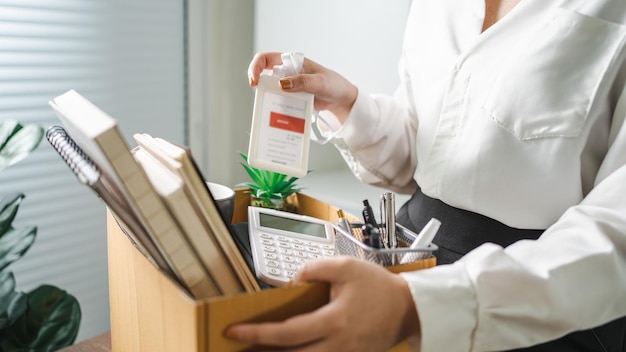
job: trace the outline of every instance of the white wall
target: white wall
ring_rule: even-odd
[[[189,118],[189,145],[206,178],[212,181],[232,186],[248,180],[245,172],[239,164],[241,160],[238,153],[247,151],[249,131],[254,99],[253,90],[248,86],[247,67],[253,55],[253,40],[254,2],[249,0],[187,0],[188,8],[188,59],[189,92],[188,96]]]

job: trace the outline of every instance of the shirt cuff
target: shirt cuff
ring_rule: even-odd
[[[415,349],[423,352],[432,351],[470,351],[472,346],[472,335],[477,323],[476,314],[478,307],[475,291],[465,268],[462,263],[458,262],[454,264],[438,266],[433,268],[400,274],[408,283],[419,317],[421,328],[420,349]]]
[[[373,135],[377,133],[379,124],[381,119],[378,118],[378,106],[374,99],[369,95],[359,90],[356,99],[350,112],[346,120],[341,129],[336,134],[337,138],[343,140],[352,149],[357,150],[361,146],[370,144]]]

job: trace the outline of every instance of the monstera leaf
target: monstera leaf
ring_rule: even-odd
[[[42,127],[33,124],[23,125],[13,120],[5,120],[0,123],[0,171],[18,162],[23,159],[39,145],[44,135],[44,131]]]
[[[0,330],[0,350],[7,351],[56,351],[61,348],[72,344],[76,338],[79,328],[81,317],[81,311],[78,301],[64,290],[48,285],[43,285],[28,293],[28,307],[25,313],[10,327],[4,330]]]

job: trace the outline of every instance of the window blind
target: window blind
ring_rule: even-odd
[[[184,0],[0,0],[0,120],[15,119],[23,123],[35,123],[45,128],[60,122],[47,104],[48,100],[70,89],[75,89],[117,119],[131,147],[133,132],[144,132],[178,143],[185,143],[185,61]],[[66,290],[78,298],[83,315],[78,341],[109,330],[105,213],[105,207],[88,188],[79,183],[45,139],[38,149],[21,162],[0,172],[0,195],[18,192],[26,194],[15,221],[16,226],[33,225],[38,227],[37,241],[24,257],[9,267],[15,274],[19,290],[28,291],[44,283],[51,284]]]

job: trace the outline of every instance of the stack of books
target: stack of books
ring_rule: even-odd
[[[80,181],[90,187],[103,201],[132,241],[152,263],[175,280],[197,300],[222,295],[260,291],[255,275],[248,268],[231,235],[229,225],[224,222],[204,179],[188,148],[145,134],[134,134],[137,145],[131,149],[119,129],[116,120],[75,91],[71,90],[49,101],[64,126],[54,126],[48,129],[47,138],[74,172]]]

